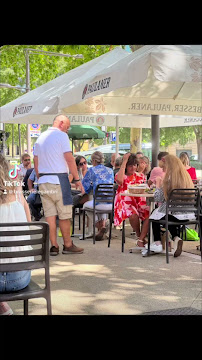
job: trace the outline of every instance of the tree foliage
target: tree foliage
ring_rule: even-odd
[[[26,79],[26,67],[25,50],[28,48],[73,55],[77,54],[81,54],[85,57],[82,59],[70,58],[55,56],[49,56],[46,54],[35,54],[34,52],[30,53],[29,59],[30,63],[30,88],[32,90],[72,69],[101,55],[113,49],[117,45],[28,45],[6,45],[1,47],[1,56],[0,79],[0,83],[7,83],[14,86],[19,86],[25,89]],[[14,89],[0,88],[0,107],[22,95],[22,92]]]
[[[30,48],[72,55],[79,54],[83,54],[84,59],[69,58],[54,56],[48,56],[44,54],[38,54],[30,53],[29,59],[30,61],[30,86],[31,90],[63,74],[68,71],[105,53],[115,48],[118,45],[6,45],[1,47],[0,83],[6,83],[15,86],[19,86],[25,89],[26,81],[26,70],[25,49]],[[171,144],[179,140],[180,144],[184,145],[189,141],[194,139],[194,135],[196,136],[199,158],[202,162],[202,126],[194,126],[192,127],[188,127],[162,128],[160,131],[160,146],[166,147]],[[15,89],[0,88],[0,107],[22,95],[24,93]],[[130,142],[130,128],[120,128],[119,140],[124,143]],[[143,129],[142,137],[144,142],[151,142],[151,129]],[[18,139],[17,124],[14,127],[14,139],[15,143],[18,143]],[[21,134],[24,139],[26,136],[26,126],[21,124]],[[135,51],[144,45],[129,45],[132,51]],[[8,123],[6,126],[6,131],[11,132],[11,127]],[[8,138],[7,143],[11,143],[11,138]],[[108,127],[108,131],[110,131],[111,127]],[[182,128],[183,130],[183,137],[182,134]]]
[[[36,54],[32,51],[29,56],[30,68],[30,89],[32,90],[80,65],[93,59],[115,48],[118,45],[6,45],[1,47],[0,83],[5,83],[14,86],[18,86],[22,88],[26,88],[26,63],[25,52],[27,48],[35,49],[71,55],[82,54],[84,59],[69,58],[56,56],[49,56],[46,54]],[[5,88],[0,88],[0,106],[2,106],[24,94],[23,91]],[[22,139],[26,139],[26,125],[21,124],[21,131]],[[17,124],[14,127],[14,142],[18,144],[18,135]],[[12,129],[10,124],[6,124],[6,131],[11,133]],[[11,144],[12,140],[10,136],[7,141],[7,145]],[[46,129],[46,125],[42,125],[42,131]]]

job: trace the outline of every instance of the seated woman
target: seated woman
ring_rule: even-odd
[[[84,156],[78,155],[75,160],[76,162],[77,167],[80,179],[82,181],[88,169],[87,162],[87,161]]]
[[[197,180],[196,171],[196,169],[195,168],[190,166],[190,161],[188,156],[185,152],[181,152],[183,153],[180,153],[179,159],[180,159],[185,168],[189,174],[192,180]]]
[[[142,156],[138,158],[139,162],[137,168],[137,172],[140,173],[144,174],[145,178],[145,182],[149,176],[150,170],[151,170],[150,161],[148,157],[146,156]]]
[[[104,156],[101,152],[97,151],[92,154],[91,159],[93,167],[90,167],[82,181],[82,184],[86,194],[89,194],[92,190],[95,194],[95,190],[98,184],[114,184],[114,178],[113,169],[110,168],[103,165],[104,163]],[[105,214],[97,214],[96,217],[96,224],[95,224],[98,229],[98,233],[95,237],[95,240],[102,240],[104,235],[107,231],[106,226],[106,221],[109,215]],[[104,203],[97,205],[101,209],[107,209],[111,208],[111,204]],[[93,208],[93,200],[86,201],[83,208]],[[91,218],[92,222],[92,213],[87,212],[87,216]]]
[[[144,183],[145,179],[145,175],[137,172],[138,159],[135,154],[127,153],[123,155],[123,159],[121,167],[119,171],[115,177],[116,183],[119,185],[116,194],[115,198],[114,217],[114,225],[119,226],[123,220],[129,219],[131,225],[138,238],[136,246],[140,247],[144,247],[145,243],[146,243],[145,238],[148,232],[149,216],[149,208],[146,204],[145,198],[139,197],[121,196],[120,193],[124,192],[127,188],[129,184],[139,184]],[[140,220],[144,221],[140,232]]]
[[[162,181],[160,177],[156,179],[156,190],[154,194],[154,200],[161,203],[159,207],[154,210],[150,216],[150,219],[165,219],[166,211],[166,202],[169,196],[170,192],[174,189],[183,189],[194,188],[191,178],[180,160],[176,156],[172,155],[168,155],[164,157],[165,163],[165,175]],[[174,257],[178,257],[182,251],[183,240],[178,237],[178,227],[174,225],[168,227],[174,242]],[[152,223],[153,232],[154,238],[154,243],[150,245],[150,250],[156,252],[162,252],[162,248],[160,232],[160,223]],[[186,219],[194,219],[195,217],[194,213],[181,213],[180,215],[180,211],[174,215],[168,215],[168,221],[182,221]]]
[[[156,184],[156,178],[159,177],[163,178],[165,174],[164,165],[164,157],[170,154],[167,152],[159,152],[157,159],[158,161],[158,166],[153,168],[150,173],[149,178],[147,183],[150,187],[153,183],[155,188]]]
[[[28,205],[23,195],[21,186],[15,186],[15,184],[9,176],[9,171],[12,167],[10,167],[4,156],[0,154],[0,219],[1,223],[5,223],[26,222],[31,222],[31,217]],[[0,272],[0,293],[9,292],[14,292],[20,290],[24,288],[29,284],[31,277],[31,270],[24,270],[26,271],[8,272],[4,273]],[[7,303],[3,302],[4,303],[0,303],[0,315],[12,315],[13,311],[12,310]],[[22,250],[29,250],[31,247],[28,245],[24,246],[11,247],[7,248],[1,247],[1,252],[17,251]],[[16,261],[21,262],[23,258],[15,259],[4,259],[0,259],[0,264],[10,262]],[[24,257],[22,261],[31,261],[34,259],[31,257]],[[19,238],[15,236],[8,237],[11,241],[15,240],[19,240]],[[23,235],[20,239],[29,239],[29,235]],[[0,241],[9,240],[1,236]],[[14,226],[12,230],[16,230]],[[14,178],[19,182],[19,179]]]
[[[73,205],[75,206],[84,204],[87,200],[88,202],[88,195],[86,194],[81,194],[81,192],[75,189],[75,184],[71,181],[73,181],[73,177],[72,174],[69,174],[69,181],[71,185],[72,195],[73,201]],[[87,161],[84,156],[78,155],[75,159],[75,160],[77,167],[80,180],[82,181],[88,169],[87,165]]]

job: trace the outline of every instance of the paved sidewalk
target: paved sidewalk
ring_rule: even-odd
[[[159,254],[143,258],[141,252],[129,253],[129,248],[134,246],[134,240],[130,237],[126,237],[125,250],[123,254],[121,250],[121,232],[113,229],[113,236],[110,249],[107,245],[107,239],[97,242],[93,245],[92,238],[82,241],[77,238],[72,238],[75,244],[85,249],[84,254],[62,255],[62,238],[58,238],[60,246],[60,255],[50,258],[51,289],[52,307],[53,315],[139,315],[167,310],[166,314],[180,308],[180,314],[184,314],[182,309],[189,309],[188,314],[199,313],[202,309],[202,265],[200,256],[183,252],[179,258],[170,257],[170,263],[166,264],[165,255]],[[29,301],[30,315],[46,315],[46,306],[45,299],[34,299]],[[22,301],[10,303],[15,315],[21,315],[23,311],[23,305]],[[35,270],[32,275],[34,279],[42,283],[43,270]],[[75,232],[79,232],[76,227]]]

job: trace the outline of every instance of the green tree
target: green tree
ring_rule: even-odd
[[[202,126],[188,126],[186,127],[173,127],[161,128],[160,131],[160,146],[163,147],[167,147],[172,144],[178,141],[180,145],[185,145],[190,141],[194,141],[192,140],[196,139],[197,145],[198,154],[199,158],[199,162],[202,162]],[[143,138],[143,142],[151,142],[151,129],[143,129],[143,133],[142,134]]]
[[[73,55],[78,54],[83,54],[84,58],[82,59],[70,58],[55,56],[50,56],[43,54],[38,54],[30,53],[29,59],[30,63],[30,88],[32,90],[78,66],[95,58],[113,49],[116,45],[5,45],[0,48],[1,54],[0,83],[4,83],[25,88],[26,82],[26,67],[25,50],[28,48]],[[4,88],[0,88],[0,106],[2,106],[22,95],[24,93],[18,90]],[[23,139],[27,138],[24,132],[26,127],[21,125]],[[14,135],[16,144],[18,142],[18,134],[15,126],[15,131]],[[11,132],[11,127],[6,124],[6,131]],[[8,146],[11,142],[11,137],[7,141]]]

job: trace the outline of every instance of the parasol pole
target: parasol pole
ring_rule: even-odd
[[[29,51],[28,49],[24,49],[26,50],[26,57],[25,55],[26,61],[26,93],[30,91],[30,72],[29,55]],[[27,124],[27,153],[28,153],[30,157],[31,155],[31,143],[30,128],[30,124]]]
[[[152,168],[157,166],[158,160],[157,162],[157,157],[159,152],[160,136],[159,119],[159,115],[151,115],[151,128],[152,146]]]
[[[118,157],[119,149],[119,118],[120,117],[116,116],[116,158]]]

